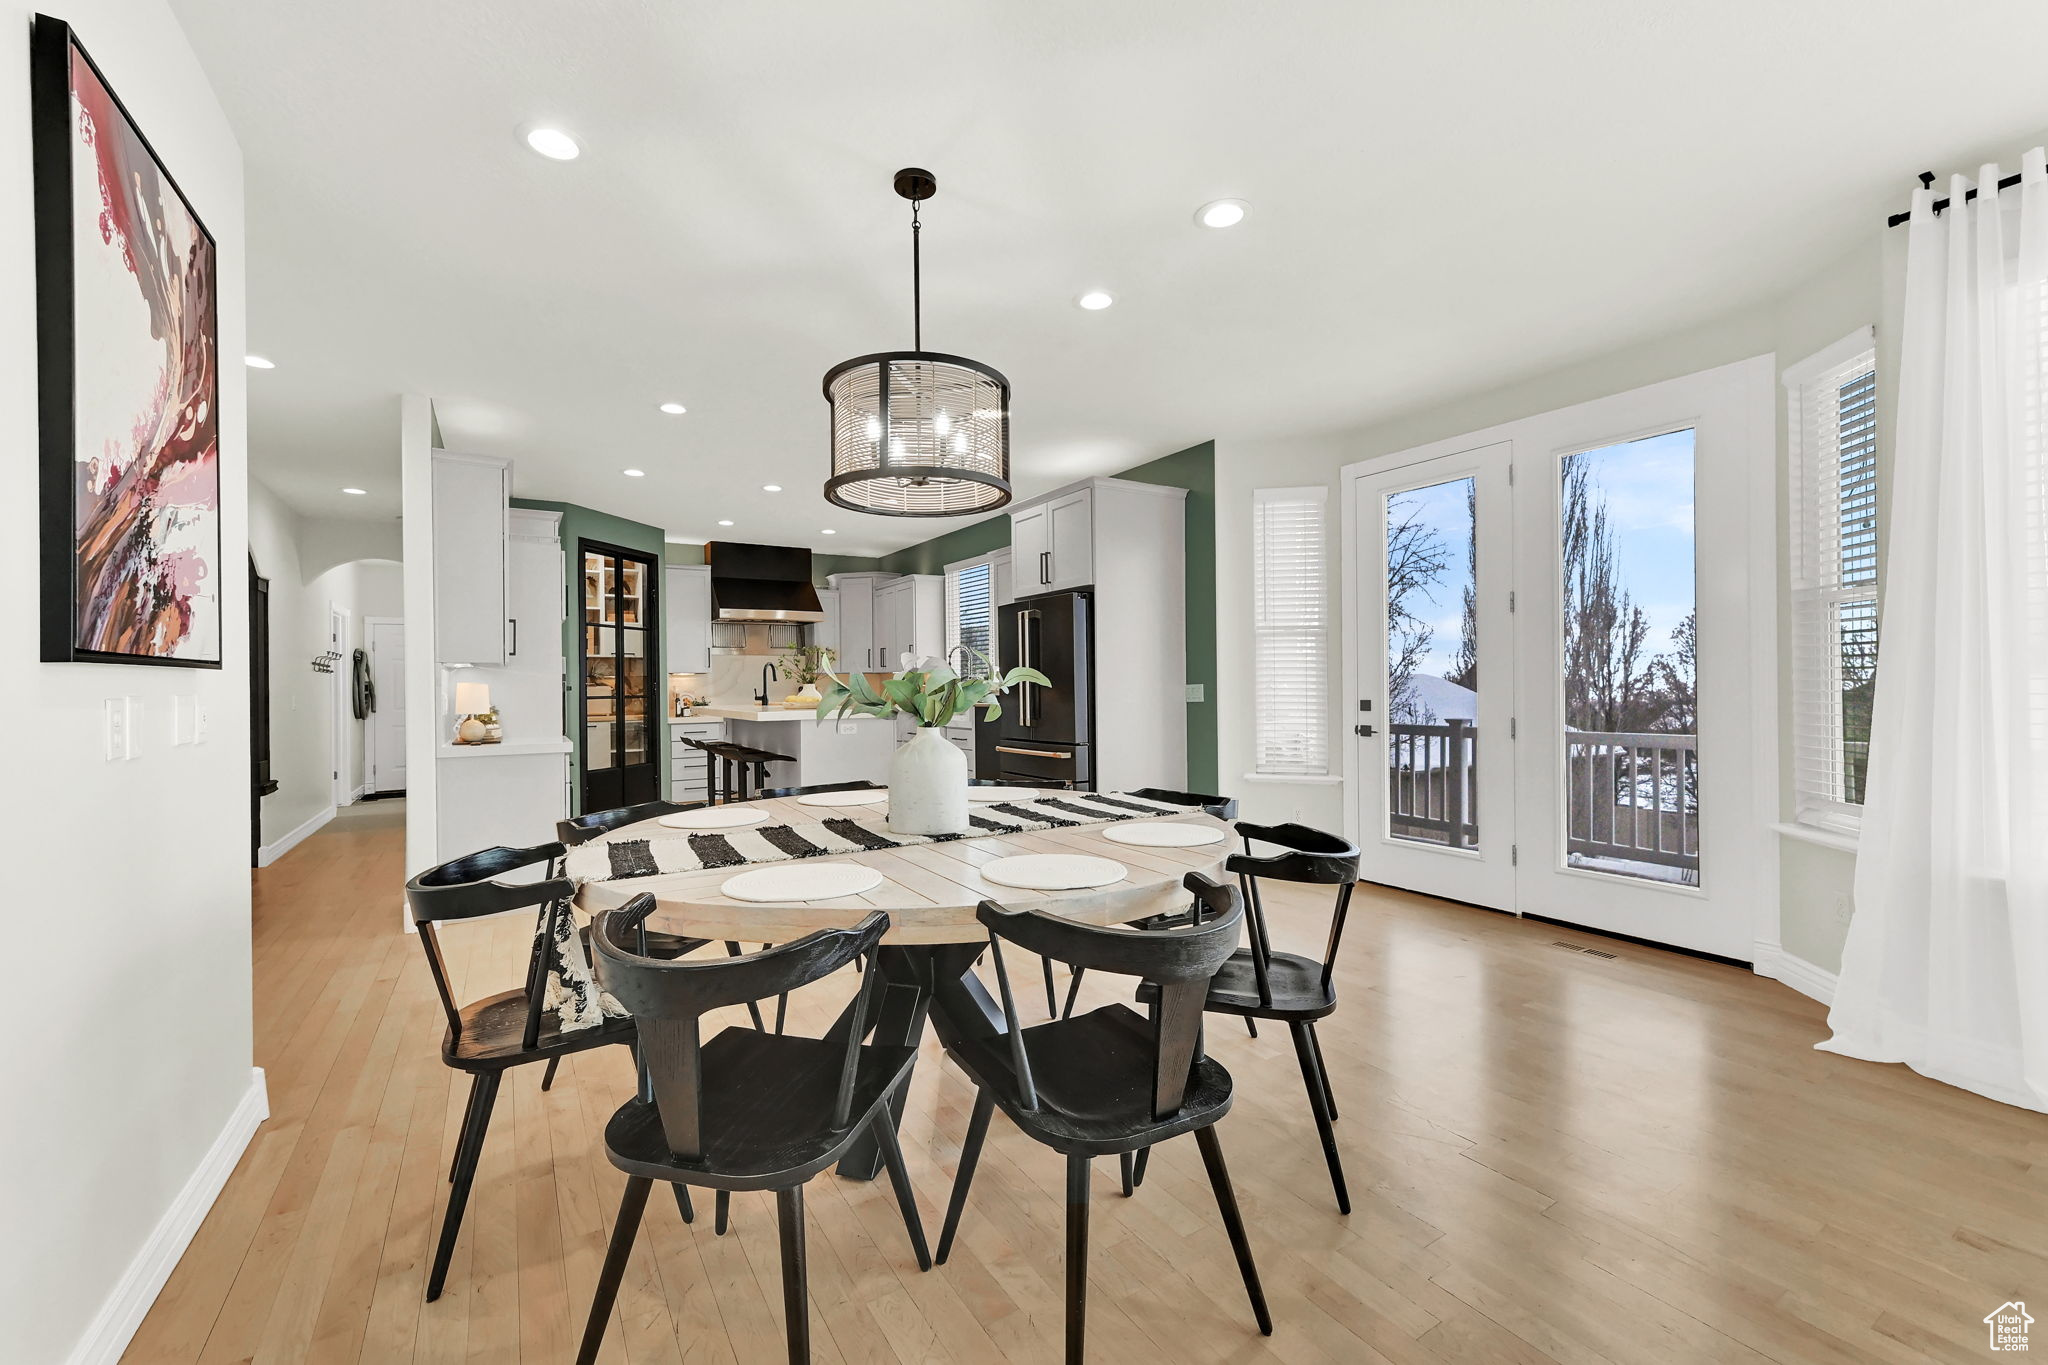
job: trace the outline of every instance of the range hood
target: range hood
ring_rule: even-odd
[[[713,541],[705,546],[706,560],[710,567],[714,618],[721,621],[821,622],[826,618],[812,581],[812,552],[806,548]]]

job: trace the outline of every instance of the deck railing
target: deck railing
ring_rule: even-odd
[[[1676,868],[1696,873],[1699,861],[1697,736],[1676,734],[1566,731],[1568,852],[1591,858],[1612,859]]]
[[[1566,731],[1567,851],[1579,857],[1645,863],[1696,875],[1699,863],[1697,736],[1659,733],[1612,733]],[[1477,724],[1452,720],[1434,724],[1396,723],[1388,727],[1389,832],[1396,836],[1454,848],[1477,847]]]
[[[1462,719],[1435,724],[1393,723],[1388,728],[1390,833],[1453,848],[1470,848],[1478,845],[1477,812],[1476,724]]]

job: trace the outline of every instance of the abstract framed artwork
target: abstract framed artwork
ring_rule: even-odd
[[[219,668],[222,660],[222,588],[216,243],[106,80],[63,21],[37,15],[31,45],[38,309],[42,659]]]

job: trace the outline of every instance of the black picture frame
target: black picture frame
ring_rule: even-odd
[[[217,241],[113,87],[65,21],[37,13],[31,27],[31,128],[36,256],[40,494],[39,501],[41,657],[44,662],[92,662],[207,669],[222,669],[225,652],[226,567],[222,555],[223,498]],[[93,74],[133,139],[150,158],[163,184],[176,194],[207,250],[204,343],[212,351],[206,409],[212,423],[214,478],[209,592],[217,628],[212,658],[94,648],[80,642],[77,474],[79,342],[73,195],[72,54]]]

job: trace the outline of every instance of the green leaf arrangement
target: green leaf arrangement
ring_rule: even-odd
[[[964,678],[949,667],[907,668],[876,687],[864,673],[850,672],[845,678],[821,669],[821,699],[815,711],[818,720],[838,719],[850,712],[884,718],[901,711],[915,718],[920,726],[943,726],[960,713],[988,701],[986,720],[998,719],[1002,713],[996,697],[1022,682],[1050,686],[1050,679],[1036,669],[1021,666],[998,678],[992,661],[978,651],[962,646],[962,651],[979,659],[986,667],[986,676]]]

